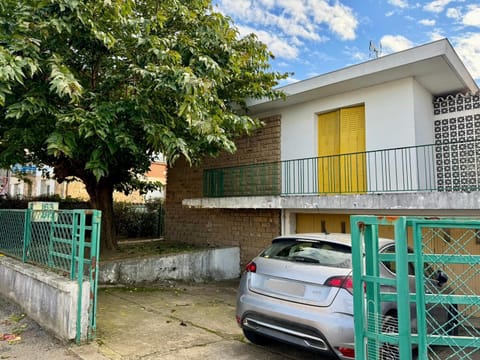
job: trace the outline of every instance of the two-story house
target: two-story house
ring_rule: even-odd
[[[287,99],[272,101],[252,101],[249,105],[250,114],[263,120],[265,125],[252,136],[238,140],[236,153],[205,160],[201,167],[191,167],[182,159],[169,169],[166,202],[166,239],[214,245],[240,245],[242,263],[247,262],[269,243],[272,237],[283,234],[316,231],[349,232],[349,217],[354,214],[480,216],[480,116],[479,88],[448,40],[444,39],[345,68],[283,87]]]

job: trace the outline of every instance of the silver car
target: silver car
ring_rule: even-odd
[[[242,276],[237,295],[236,318],[247,339],[256,344],[266,344],[271,338],[343,359],[354,359],[353,281],[352,283],[351,240],[350,234],[296,234],[275,238],[270,246],[248,264]],[[382,303],[382,312],[384,316],[386,327],[384,331],[396,332],[396,303]],[[389,239],[379,239],[379,252],[394,252],[394,241]],[[380,268],[383,277],[395,277],[394,263],[384,262]],[[387,345],[382,351],[384,359],[398,359],[398,348]],[[432,309],[439,324],[448,322],[448,310]],[[433,287],[442,287],[442,282],[437,279],[431,283]],[[416,319],[412,318],[413,332],[416,327]],[[411,276],[413,290],[415,285]]]

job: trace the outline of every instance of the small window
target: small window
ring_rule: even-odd
[[[288,239],[275,242],[260,255],[261,257],[314,264],[318,264],[324,266],[344,268],[352,268],[351,257],[351,247],[342,244],[338,244],[329,242],[305,241],[301,239]]]

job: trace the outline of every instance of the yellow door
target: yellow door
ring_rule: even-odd
[[[318,154],[319,158],[318,169],[319,180],[318,185],[320,193],[357,193],[366,191],[365,170],[365,126],[364,105],[337,110],[337,111],[322,114],[318,116]]]
[[[319,158],[318,163],[318,180],[319,193],[330,193],[340,190],[335,188],[335,185],[340,183],[339,172],[339,164],[336,158],[331,156],[339,154],[340,148],[339,137],[338,135],[340,131],[339,111],[332,112],[319,115],[318,119],[319,123],[318,130],[318,140],[319,138],[318,155]]]

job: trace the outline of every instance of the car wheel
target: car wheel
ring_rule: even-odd
[[[244,336],[252,343],[258,345],[266,345],[271,342],[269,338],[252,331],[251,330],[243,329]]]
[[[399,349],[398,345],[394,344],[387,343],[383,343],[380,348],[380,353],[379,360],[400,360]],[[398,319],[395,317],[390,315],[386,315],[383,322],[382,327],[382,332],[387,333],[398,333]]]

